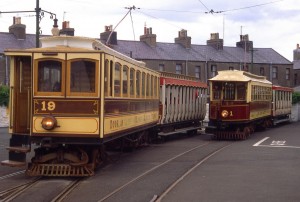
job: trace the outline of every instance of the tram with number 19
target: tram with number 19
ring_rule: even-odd
[[[2,165],[17,167],[18,166],[27,166],[26,174],[30,176],[92,176],[96,167],[106,158],[106,145],[113,146],[119,143],[134,146],[144,144],[157,137],[158,133],[164,134],[184,128],[194,132],[204,118],[207,89],[206,85],[198,80],[184,76],[179,77],[175,75],[158,72],[147,68],[144,62],[135,60],[111,49],[97,40],[89,38],[69,36],[55,36],[41,39],[41,48],[6,50],[5,54],[10,57],[10,112],[9,131],[11,135],[9,146],[9,160],[1,161]],[[34,150],[34,156],[28,164],[26,154]]]

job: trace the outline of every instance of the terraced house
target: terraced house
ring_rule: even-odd
[[[255,74],[263,75],[274,84],[283,86],[292,87],[299,85],[299,74],[293,72],[293,63],[271,48],[256,48],[250,40],[248,35],[241,35],[234,46],[223,46],[223,39],[220,39],[218,33],[212,33],[206,44],[202,45],[192,44],[192,37],[189,37],[186,30],[180,30],[177,37],[174,38],[174,43],[157,42],[156,35],[152,33],[152,28],[144,27],[144,35],[140,36],[140,41],[120,40],[117,39],[117,32],[113,32],[112,26],[105,26],[104,32],[100,34],[100,40],[112,48],[135,59],[144,61],[149,68],[160,71],[170,72],[198,77],[202,81],[206,81],[216,75],[218,71],[222,70],[235,69],[248,71]],[[13,25],[9,27],[9,32],[0,32],[0,83],[8,83],[9,73],[7,67],[7,61],[3,53],[6,48],[30,48],[35,47],[35,34],[26,34],[26,26],[21,24],[21,20],[14,21]],[[60,31],[61,34],[74,35],[74,29],[69,27],[67,22],[63,22],[63,27]]]

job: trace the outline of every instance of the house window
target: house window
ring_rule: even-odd
[[[182,64],[176,64],[176,74],[182,74]]]
[[[159,71],[164,72],[165,70],[165,65],[163,64],[159,64]]]
[[[217,74],[217,66],[216,65],[212,65],[211,68],[211,77],[215,77]]]
[[[286,68],[286,80],[290,80],[290,69],[288,68]]]
[[[260,75],[263,76],[265,75],[265,72],[264,67],[260,67]]]
[[[272,77],[273,79],[277,79],[278,77],[278,71],[277,67],[272,67]]]
[[[196,66],[195,69],[195,77],[200,79],[201,74],[200,73],[200,68],[201,70],[200,66]]]

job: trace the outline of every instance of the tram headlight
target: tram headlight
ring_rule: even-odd
[[[57,119],[56,121],[55,117],[51,116],[47,116],[43,118],[41,123],[43,128],[46,130],[51,130],[55,128],[56,126],[57,128]]]
[[[229,114],[227,110],[223,110],[221,113],[221,116],[224,118],[228,117],[228,113]]]

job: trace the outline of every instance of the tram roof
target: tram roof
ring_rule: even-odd
[[[268,84],[272,84],[271,82],[267,80],[265,76],[261,76],[249,73],[249,72],[242,71],[236,70],[226,70],[222,71],[218,71],[218,75],[208,80],[213,81],[234,81],[239,82],[237,81],[243,82],[247,82],[254,81]]]
[[[99,40],[93,38],[73,36],[59,36],[53,36],[40,38],[41,46],[40,48],[18,49],[8,49],[4,51],[8,55],[12,55],[15,53],[19,53],[42,52],[46,52],[50,53],[57,52],[81,52],[85,53],[86,52],[104,52],[113,55],[131,63],[138,66],[146,67],[145,62],[134,59],[105,45]],[[146,68],[151,71],[153,71],[152,69]]]

